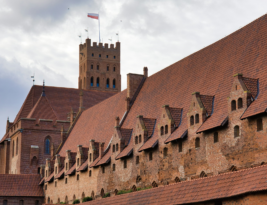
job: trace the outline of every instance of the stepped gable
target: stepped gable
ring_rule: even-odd
[[[6,197],[11,196],[18,197],[20,196],[43,197],[44,195],[42,187],[38,185],[41,179],[41,178],[39,174],[0,174],[0,196],[4,196]]]
[[[212,200],[216,200],[249,193],[257,191],[263,191],[267,190],[267,183],[266,178],[267,166],[259,166],[261,167],[252,168],[234,172],[208,177],[198,179],[194,180],[181,182],[174,184],[169,185],[162,187],[152,188],[147,190],[141,191],[137,191],[127,194],[120,195],[99,200],[95,200],[88,202],[83,203],[86,205],[102,204],[100,205],[113,205],[118,204],[125,205],[129,204],[133,205],[146,204],[146,205],[159,204],[171,205],[176,204],[186,204],[206,202]]]
[[[211,96],[215,96],[214,101],[213,113],[204,123],[206,129],[217,127],[222,125],[228,115],[227,102],[227,98],[231,90],[233,79],[233,74],[240,73],[247,77],[256,79],[259,78],[259,97],[250,105],[253,106],[257,101],[262,100],[262,105],[267,106],[267,95],[264,95],[266,89],[267,77],[267,63],[266,59],[267,51],[267,38],[262,37],[266,35],[267,29],[267,16],[265,15],[230,35],[199,51],[173,64],[153,75],[147,78],[142,88],[124,122],[122,128],[127,128],[134,127],[136,114],[142,113],[145,117],[159,119],[161,114],[161,106],[167,104],[171,107],[183,108],[183,113],[187,113],[192,99],[190,94],[197,90],[201,93]],[[185,133],[188,121],[183,119],[181,125],[173,134],[181,134]],[[179,138],[182,136],[177,136],[173,138]]]
[[[75,112],[78,112],[79,106],[79,89],[69,88],[57,87],[45,86],[45,94],[51,106],[56,114],[59,118],[59,120],[67,120],[67,113],[69,113],[72,107]],[[14,121],[15,123],[21,118],[26,118],[29,114],[36,103],[39,99],[42,93],[43,86],[33,85],[31,89]],[[83,105],[85,109],[86,109],[106,99],[115,94],[111,92],[97,91],[93,91],[83,90]]]
[[[61,149],[59,153],[60,155],[64,155],[66,150],[76,151],[78,143],[85,147],[89,147],[89,143],[92,138],[97,142],[101,142],[105,143],[104,151],[106,149],[110,141],[114,131],[114,119],[117,115],[121,119],[126,111],[125,106],[126,90],[121,92],[98,104],[93,107],[86,110],[82,113],[73,129],[68,138]]]
[[[48,100],[45,96],[40,96],[39,100],[37,101],[35,105],[31,111],[28,115],[27,118],[44,119],[46,119],[57,120],[58,118],[52,108]]]

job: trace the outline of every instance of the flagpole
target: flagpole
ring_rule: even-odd
[[[100,16],[98,14],[99,26],[99,44],[100,42]]]

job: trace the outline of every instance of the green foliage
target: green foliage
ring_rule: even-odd
[[[149,187],[139,188],[137,188],[137,192],[138,191],[144,190],[152,188],[150,185]]]
[[[73,204],[80,204],[80,200],[78,199],[77,199],[73,201]]]
[[[83,198],[82,202],[92,201],[93,200],[92,197],[87,197]]]
[[[105,198],[110,197],[110,193],[104,193],[106,194],[102,197]]]
[[[132,189],[128,190],[122,190],[118,191],[117,195],[126,194],[127,193],[131,193],[132,191]]]
[[[60,204],[67,204],[64,202],[60,202]]]

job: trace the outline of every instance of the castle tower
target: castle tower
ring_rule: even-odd
[[[99,43],[93,42],[93,45],[91,47],[91,39],[87,38],[85,43],[79,45],[79,72],[78,85],[79,89],[90,90],[95,90],[115,92],[120,92],[121,90],[120,60],[120,42],[116,42],[116,46],[114,49],[114,44],[110,44],[110,47],[106,44]]]

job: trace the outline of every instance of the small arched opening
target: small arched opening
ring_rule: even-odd
[[[104,197],[105,193],[103,188],[102,187],[100,194],[102,198]]]
[[[236,166],[232,165],[229,170],[229,171],[233,172],[238,170],[237,169]]]
[[[161,136],[164,135],[164,127],[162,125],[160,129]]]
[[[136,183],[137,183],[141,182],[142,178],[141,180],[141,176],[138,175],[136,179]]]
[[[109,88],[109,83],[110,85],[109,78],[107,78],[106,83],[106,88]]]
[[[137,191],[137,189],[135,185],[134,186],[133,184],[132,191]]]
[[[243,102],[242,98],[239,98],[238,101],[238,109],[244,108],[243,107]]]
[[[68,204],[68,197],[66,195],[65,199],[65,203]]]
[[[191,126],[194,125],[194,118],[193,114],[190,118],[190,124]]]
[[[233,100],[231,102],[231,109],[232,111],[236,110],[236,102],[237,101]]]
[[[207,177],[206,173],[203,171],[200,173],[200,178],[202,178]]]
[[[117,80],[113,79],[113,87],[115,90],[116,86],[116,81]]]
[[[152,186],[153,188],[158,187],[157,183],[154,181],[153,180]]]
[[[91,87],[93,87],[94,83],[94,79],[95,78],[91,77],[90,84]]]
[[[100,80],[98,76],[97,78],[97,84],[96,84],[98,88],[100,85]]]
[[[198,136],[195,140],[195,148],[199,148],[200,146],[200,138]]]
[[[239,135],[240,130],[239,132],[239,126],[237,124],[234,128],[234,137],[239,137],[240,133]]]
[[[180,182],[180,181],[179,177],[176,177],[175,180],[176,183]]]

